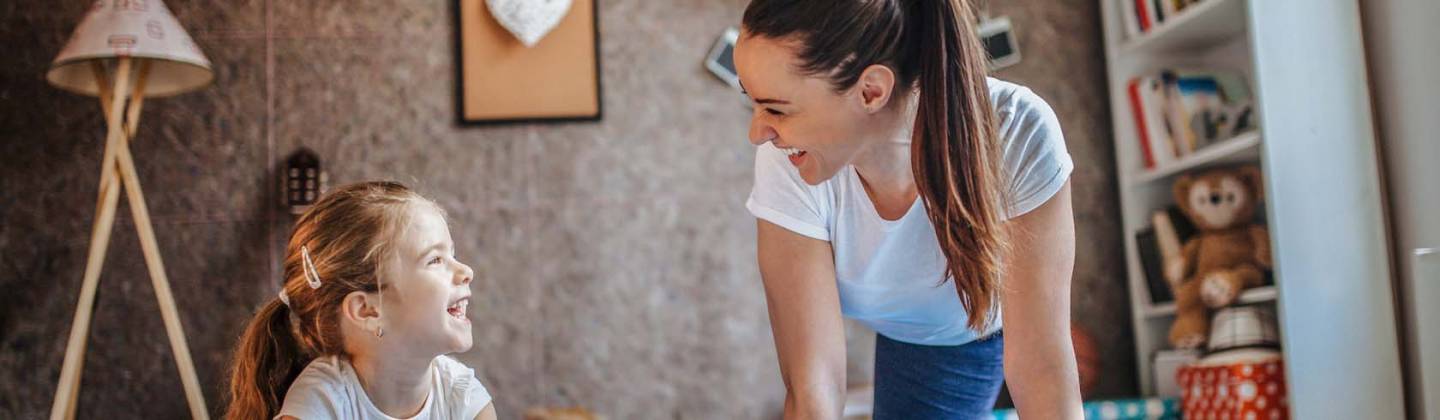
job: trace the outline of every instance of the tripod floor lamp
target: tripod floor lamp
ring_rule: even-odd
[[[123,188],[137,229],[143,253],[192,417],[208,420],[208,412],[159,251],[153,228],[128,144],[135,133],[145,97],[164,97],[208,86],[213,77],[208,61],[164,4],[158,0],[141,1],[96,1],[53,63],[45,78],[54,86],[83,95],[98,96],[107,127],[99,188],[99,197],[80,294],[50,415],[51,420],[74,419],[89,328],[102,266],[111,235],[119,197]]]

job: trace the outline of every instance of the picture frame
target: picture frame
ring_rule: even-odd
[[[741,91],[738,74],[734,64],[733,53],[739,32],[737,27],[729,27],[717,38],[706,57],[704,64],[709,71],[722,81],[729,85],[737,91]]]
[[[603,115],[599,46],[600,38],[597,0],[572,0],[571,6],[554,28],[534,45],[527,47],[496,21],[487,8],[485,0],[456,0],[454,4],[456,89],[455,100],[457,125],[468,126],[538,122],[599,121]]]

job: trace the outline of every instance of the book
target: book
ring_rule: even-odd
[[[1171,116],[1179,131],[1178,135],[1189,153],[1209,145],[1235,136],[1253,128],[1253,116],[1251,95],[1244,77],[1237,72],[1218,70],[1178,70],[1167,73],[1173,80],[1174,110]]]
[[[1194,134],[1189,128],[1190,113],[1183,103],[1179,82],[1179,78],[1173,70],[1166,70],[1161,72],[1162,112],[1166,127],[1173,144],[1179,152],[1178,155],[1182,156],[1187,155],[1195,150],[1195,141]]]
[[[1167,258],[1180,257],[1183,243],[1196,233],[1196,228],[1183,213],[1178,206],[1171,205],[1152,212],[1152,224],[1136,234],[1136,245],[1145,279],[1146,287],[1152,305],[1173,302],[1173,285],[1165,275],[1165,265]]]
[[[1122,11],[1122,19],[1126,31],[1127,39],[1132,39],[1139,36],[1142,32],[1140,25],[1140,20],[1136,12],[1134,0],[1119,0]]]
[[[1173,106],[1167,104],[1167,98],[1174,94],[1166,92],[1169,86],[1159,77],[1139,77],[1131,80],[1127,87],[1137,138],[1140,144],[1142,163],[1147,170],[1166,165],[1177,160],[1185,154],[1185,149],[1181,148],[1177,142],[1177,130],[1175,126],[1179,120],[1167,117],[1167,112],[1171,112]]]
[[[1156,230],[1152,227],[1146,227],[1135,234],[1136,247],[1145,281],[1147,293],[1150,299],[1151,306],[1175,301],[1169,284],[1164,278],[1164,261],[1161,254]]]
[[[1152,213],[1152,225],[1157,237],[1157,245],[1165,266],[1174,259],[1182,257],[1182,243],[1172,221],[1170,212],[1163,210]],[[1173,290],[1177,285],[1177,279],[1167,278],[1166,284]],[[1164,271],[1162,266],[1162,276]]]
[[[1179,0],[1157,0],[1161,5],[1161,11],[1163,15],[1169,17],[1173,17],[1180,9]]]
[[[1141,30],[1148,32],[1157,22],[1155,21],[1150,0],[1134,0],[1134,4],[1136,5],[1137,17]]]
[[[1134,78],[1129,81],[1127,88],[1132,108],[1132,113],[1136,126],[1136,132],[1141,147],[1142,163],[1146,169],[1153,169],[1156,165],[1155,154],[1152,148],[1152,142],[1145,113],[1147,109],[1142,101],[1140,92],[1142,80],[1138,78]]]
[[[1142,104],[1145,108],[1144,112],[1150,132],[1149,136],[1155,144],[1157,165],[1163,165],[1176,160],[1183,156],[1182,150],[1177,144],[1175,130],[1171,127],[1172,123],[1165,117],[1166,107],[1166,85],[1162,79],[1155,77],[1148,77],[1141,92]]]

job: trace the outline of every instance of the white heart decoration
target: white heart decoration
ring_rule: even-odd
[[[487,7],[496,20],[527,47],[532,47],[555,28],[571,7],[571,0],[486,0]]]

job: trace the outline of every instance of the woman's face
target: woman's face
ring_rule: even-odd
[[[386,340],[401,343],[410,349],[441,354],[467,351],[473,344],[471,324],[466,312],[471,295],[470,284],[474,274],[472,269],[456,259],[452,240],[445,220],[433,206],[418,203],[410,205],[411,221],[400,232],[395,245],[396,259],[387,267],[385,280],[391,286],[386,288],[381,310]]]
[[[734,48],[734,61],[743,88],[754,104],[749,134],[750,141],[757,146],[769,141],[787,154],[805,182],[814,185],[829,179],[864,152],[869,131],[873,131],[873,112],[867,112],[854,87],[837,93],[828,80],[799,72],[800,61],[794,56],[798,43],[792,40],[751,36],[743,30]]]

